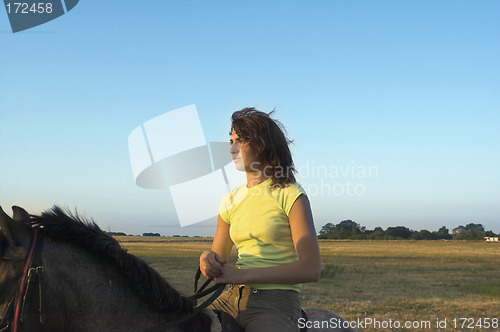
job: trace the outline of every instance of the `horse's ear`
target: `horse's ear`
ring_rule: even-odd
[[[11,218],[6,214],[0,206],[0,224],[1,228],[0,230],[1,232],[7,240],[9,244],[11,247],[15,247],[14,241],[11,235],[10,229],[9,226]]]
[[[13,220],[16,220],[21,221],[30,219],[30,215],[22,208],[17,206],[13,206],[12,208],[13,212]]]
[[[31,235],[31,231],[29,227],[25,222],[18,218],[23,217],[23,212],[27,214],[23,209],[19,208],[20,210],[13,208],[16,220],[14,220],[5,213],[0,206],[0,219],[1,231],[7,240],[10,247],[15,249],[19,246],[26,248],[29,246]]]

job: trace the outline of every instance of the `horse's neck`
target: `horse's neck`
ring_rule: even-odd
[[[46,279],[47,299],[53,303],[45,308],[49,316],[53,308],[57,309],[56,314],[64,313],[65,317],[57,317],[65,322],[64,331],[145,331],[165,321],[167,318],[151,309],[129,286],[127,281],[118,268],[104,257],[100,258],[81,249],[64,244],[50,242],[45,245],[43,260],[46,273]]]

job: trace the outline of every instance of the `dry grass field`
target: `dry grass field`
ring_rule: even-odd
[[[500,249],[499,243],[447,241],[342,241],[320,240],[323,268],[320,282],[302,285],[302,307],[312,307],[333,311],[351,321],[362,321],[361,330],[394,330],[437,330],[437,321],[448,331],[456,330],[473,331],[500,330],[494,322],[500,319]],[[206,249],[210,248],[211,239],[193,238],[117,237],[123,247],[146,261],[163,275],[169,282],[186,295],[191,294],[199,255]],[[395,328],[397,323],[410,325],[411,329]]]

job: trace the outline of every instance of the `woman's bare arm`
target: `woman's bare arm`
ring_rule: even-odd
[[[230,225],[225,222],[220,215],[218,217],[216,233],[212,245],[212,249],[204,252],[200,257],[200,267],[203,274],[208,278],[213,278],[220,275],[222,272],[222,268],[229,258],[233,243],[229,234]]]

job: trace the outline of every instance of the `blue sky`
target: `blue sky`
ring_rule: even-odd
[[[13,35],[5,10],[0,12],[0,204],[10,214],[10,205],[19,205],[36,214],[57,203],[93,218],[104,229],[129,233],[158,232],[165,235],[213,235],[215,220],[180,228],[169,190],[146,190],[134,185],[126,139],[134,128],[162,113],[195,103],[207,141],[227,141],[231,112],[250,105],[267,112],[276,109],[276,116],[288,129],[297,166],[302,170],[299,180],[309,193],[317,230],[326,223],[351,219],[368,228],[404,225],[412,229],[436,230],[444,225],[451,229],[471,222],[483,224],[487,230],[500,231],[500,2],[496,1],[112,1],[82,0],[71,12],[43,25]],[[362,176],[360,171],[370,169],[373,173]]]

